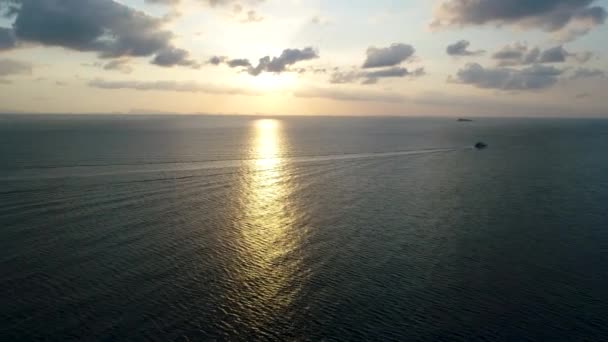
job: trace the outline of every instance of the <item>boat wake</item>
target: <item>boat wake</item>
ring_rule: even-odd
[[[240,168],[264,159],[239,159],[234,160],[191,161],[187,162],[168,162],[133,164],[78,165],[70,166],[51,166],[27,168],[18,170],[8,170],[0,171],[0,181],[38,179],[82,177],[161,172],[191,171],[230,168]],[[425,149],[385,152],[338,154],[273,158],[274,161],[286,164],[292,164],[352,160],[359,159],[382,158],[438,153],[452,152],[463,148],[437,148],[433,149]]]

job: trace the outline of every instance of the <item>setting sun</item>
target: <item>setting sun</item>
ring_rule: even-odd
[[[292,74],[280,74],[266,73],[255,77],[250,77],[249,82],[250,86],[256,89],[261,90],[268,91],[281,90],[292,87],[296,82],[296,77]]]

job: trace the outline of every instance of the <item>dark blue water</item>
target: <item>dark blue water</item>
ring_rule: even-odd
[[[606,340],[608,330],[608,120],[480,119],[468,124],[449,119],[375,118],[277,118],[270,120],[242,117],[2,116],[0,122],[0,336],[8,341],[45,340],[336,340],[511,341]],[[469,147],[479,140],[491,146],[482,152]]]

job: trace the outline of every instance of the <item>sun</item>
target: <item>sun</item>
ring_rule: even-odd
[[[259,75],[251,78],[251,87],[260,90],[268,91],[279,90],[291,87],[296,81],[295,75],[291,74],[284,73],[280,74],[268,73],[263,73]]]

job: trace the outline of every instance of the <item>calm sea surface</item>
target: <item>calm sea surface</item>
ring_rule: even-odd
[[[286,340],[559,341],[608,340],[608,120],[483,119],[461,124],[452,119],[374,118],[295,118],[128,116],[0,116],[0,335],[4,341],[49,340],[145,340],[168,341],[225,340]],[[490,148],[480,151],[469,148],[478,140],[488,143]]]

